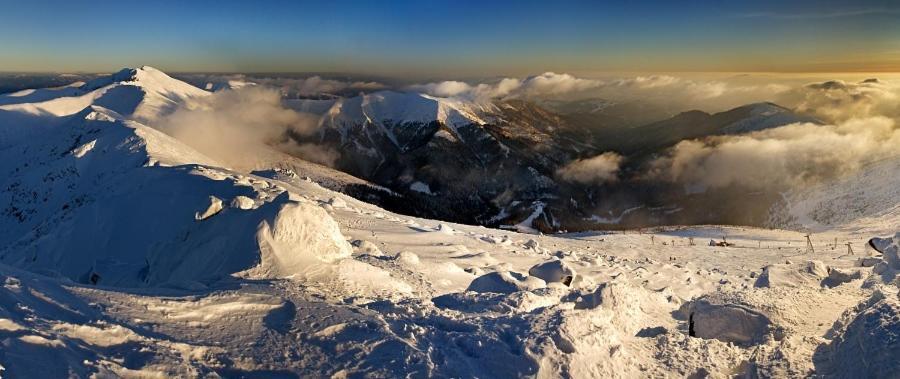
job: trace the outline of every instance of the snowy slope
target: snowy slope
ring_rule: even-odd
[[[0,148],[11,145],[22,139],[36,137],[58,123],[60,117],[72,115],[92,105],[100,106],[120,115],[145,123],[154,121],[178,104],[192,98],[205,96],[209,93],[173,78],[158,70],[148,66],[135,69],[124,69],[112,75],[96,79],[76,87],[65,87],[57,89],[48,89],[26,90],[11,94],[0,95],[0,124],[17,124],[18,128],[5,128],[0,134]]]
[[[18,111],[34,114],[47,114],[55,116],[64,116],[78,112],[90,105],[97,105],[142,121],[151,121],[173,106],[190,98],[208,95],[207,92],[175,79],[152,67],[146,66],[136,69],[124,69],[112,75],[96,79],[77,87],[70,87],[54,90],[37,90],[29,95],[22,96],[17,93],[0,96],[0,110]]]
[[[817,230],[840,229],[882,234],[900,230],[900,156],[872,163],[853,174],[817,185],[811,188],[790,192],[784,195],[784,201],[773,208],[772,223],[778,226]]]
[[[741,134],[773,128],[799,122],[811,122],[815,123],[819,121],[812,118],[798,115],[786,108],[772,103],[765,102],[746,105],[728,112],[744,112],[743,118],[720,127],[719,134]]]
[[[323,126],[337,130],[345,140],[350,137],[351,129],[364,125],[369,125],[383,134],[399,148],[402,144],[397,135],[405,128],[418,128],[434,123],[440,123],[453,129],[467,125],[478,125],[486,123],[477,113],[478,106],[473,103],[455,99],[434,97],[423,94],[408,92],[380,91],[349,98],[341,98],[334,101],[324,114],[321,122]],[[313,110],[322,100],[306,100],[296,106],[305,110]]]
[[[547,236],[525,234],[402,216],[346,196],[284,171],[265,176],[232,171],[154,129],[143,118],[93,104],[64,116],[40,116],[54,121],[42,139],[23,139],[0,149],[0,250],[0,363],[4,377],[396,377],[729,377],[736,374],[758,377],[846,376],[850,373],[887,378],[896,373],[897,299],[896,237],[876,241],[881,253],[865,247],[870,236],[834,229],[814,235],[815,254],[806,250],[803,234],[789,231],[716,226]],[[0,122],[7,135],[19,135],[29,124]],[[854,244],[857,256],[829,246],[834,239]],[[732,247],[709,246],[705,241],[726,238]],[[12,113],[29,114],[23,102]]]
[[[307,258],[315,261],[320,257],[348,255],[349,248],[344,240],[333,238],[336,226],[327,223],[325,228],[293,231],[306,217],[323,218],[318,209],[293,201],[283,190],[247,176],[197,165],[215,163],[158,131],[132,121],[124,121],[95,106],[74,116],[48,139],[29,146],[10,148],[2,151],[3,191],[0,196],[4,205],[3,227],[0,233],[0,260],[29,270],[63,276],[77,282],[132,286],[213,279],[247,270],[276,275],[291,275],[291,269]],[[223,255],[218,250],[227,245],[236,253]],[[208,267],[204,272],[195,272],[195,267]],[[225,233],[237,229],[247,233]]]

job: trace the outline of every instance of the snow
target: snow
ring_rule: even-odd
[[[873,377],[894,377],[900,369],[900,362],[896,359],[900,354],[900,324],[897,320],[897,316],[900,312],[900,302],[895,294],[887,294],[877,291],[870,299],[851,310],[836,323],[834,330],[829,332],[833,337],[832,342],[818,350],[822,374],[838,377],[853,377],[864,373]]]
[[[469,110],[470,104],[459,100],[447,98],[440,98],[417,93],[407,92],[379,91],[369,94],[365,94],[355,97],[339,100],[326,112],[328,120],[337,124],[357,125],[368,121],[376,124],[393,123],[428,123],[436,121],[452,127],[484,123],[473,111]]]
[[[362,94],[355,97],[324,101],[320,100],[296,100],[289,103],[290,108],[324,115],[320,122],[324,127],[336,129],[346,140],[348,133],[348,129],[361,126],[370,126],[385,136],[397,146],[401,147],[396,135],[400,128],[415,128],[437,122],[450,129],[452,134],[444,137],[455,141],[460,139],[456,128],[468,125],[482,125],[487,123],[478,115],[482,113],[478,104],[454,98],[442,98],[410,92],[379,91],[368,94]]]
[[[524,275],[520,273],[505,271],[499,272],[492,272],[481,276],[473,280],[466,291],[510,294],[521,291],[526,291],[544,287],[546,283],[537,278]]]
[[[894,157],[871,163],[858,171],[835,181],[822,183],[807,189],[795,191],[785,194],[784,206],[776,211],[771,222],[772,226],[802,228],[815,231],[821,230],[838,229],[873,234],[889,234],[900,230],[900,196],[900,157]]]
[[[530,268],[528,272],[531,276],[541,279],[548,283],[553,282],[560,282],[566,285],[571,284],[576,275],[575,271],[567,264],[563,261],[558,259],[554,259],[547,262],[541,263]]]
[[[416,181],[409,185],[410,190],[430,195],[434,195],[430,188],[427,184],[420,181]]]
[[[0,272],[0,363],[9,377],[203,377],[394,377],[719,377],[896,376],[900,329],[897,274],[900,265],[891,162],[875,164],[859,177],[874,192],[862,195],[863,212],[845,217],[801,218],[824,206],[838,214],[853,201],[831,201],[858,184],[853,180],[787,197],[799,223],[818,220],[811,238],[816,253],[806,250],[805,232],[722,226],[675,227],[611,233],[525,234],[398,215],[333,191],[332,185],[353,179],[273,153],[253,165],[260,171],[229,169],[153,128],[152,113],[159,95],[174,102],[200,93],[169,81],[166,75],[144,67],[87,84],[79,92],[23,92],[0,112]],[[132,107],[121,108],[48,100],[86,96],[81,92],[132,86],[152,89]],[[724,237],[734,246],[707,246],[702,241]],[[123,103],[135,100],[128,91],[115,95]],[[542,205],[535,203],[532,218],[540,217]],[[27,138],[35,127],[43,138]]]
[[[746,133],[768,129],[794,123],[807,122],[817,123],[818,121],[810,117],[799,116],[788,109],[772,103],[763,102],[765,103],[756,103],[747,105],[741,108],[749,110],[749,115],[741,120],[725,126],[720,129],[720,133],[731,134],[739,134]]]
[[[539,232],[532,227],[534,221],[543,214],[544,208],[547,205],[541,201],[535,201],[532,205],[532,212],[529,216],[519,223],[513,226],[515,230],[516,230],[522,233],[530,233],[535,234]]]
[[[200,221],[206,220],[219,212],[223,209],[223,205],[222,200],[214,196],[210,196],[208,205],[203,212],[195,212],[195,220]]]

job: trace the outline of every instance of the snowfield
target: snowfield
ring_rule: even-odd
[[[330,174],[327,168],[311,164],[294,164],[276,152],[253,166],[276,168],[273,175],[228,168],[153,128],[156,118],[185,99],[207,94],[145,66],[79,87],[0,96],[0,365],[2,378],[107,377],[626,377],[897,377],[900,373],[900,269],[896,167],[884,162],[861,174],[868,188],[882,188],[865,203],[832,201],[853,196],[860,179],[791,197],[792,226],[813,230],[810,249],[802,231],[714,226],[674,227],[622,232],[535,235],[401,216],[333,191],[333,184],[314,180]],[[376,110],[377,96],[361,110]],[[850,215],[845,204],[858,204]],[[730,246],[710,246],[726,239]]]

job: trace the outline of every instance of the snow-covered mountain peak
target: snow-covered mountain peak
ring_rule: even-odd
[[[83,90],[91,91],[105,87],[117,85],[129,85],[139,87],[147,92],[152,92],[185,98],[201,96],[208,94],[208,92],[177,79],[171,77],[162,71],[149,66],[142,66],[139,68],[125,68],[113,74],[90,81],[81,87]]]
[[[737,116],[737,120],[727,125],[720,130],[727,134],[738,134],[768,129],[794,123],[806,122],[819,123],[819,121],[813,118],[796,114],[789,109],[774,103],[768,102],[759,102],[745,105],[720,114],[727,116]]]
[[[398,125],[414,123],[430,123],[436,121],[452,127],[474,124],[483,124],[484,122],[474,110],[472,104],[460,100],[435,97],[413,92],[379,91],[373,93],[337,100],[325,115],[334,125],[358,125],[364,123],[369,123],[381,125]]]
[[[759,102],[745,105],[739,108],[747,109],[754,115],[770,116],[781,113],[785,113],[790,112],[790,109],[774,103],[770,102]]]
[[[8,111],[36,116],[44,115],[61,116],[72,115],[92,105],[97,105],[129,118],[145,122],[154,120],[187,100],[207,96],[208,92],[171,77],[160,70],[147,66],[135,69],[127,68],[110,75],[92,80],[78,87],[67,87],[32,90],[24,94],[20,93],[0,96],[0,111]]]

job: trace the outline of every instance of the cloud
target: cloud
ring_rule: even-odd
[[[540,75],[523,78],[506,78],[496,81],[481,83],[470,83],[458,81],[445,81],[405,86],[404,90],[440,97],[453,97],[478,101],[489,101],[497,99],[541,99],[574,100],[590,98],[600,98],[617,102],[639,101],[658,104],[665,108],[680,111],[691,109],[699,109],[707,111],[721,111],[754,102],[769,101],[791,88],[786,85],[778,83],[739,83],[720,80],[694,80],[666,75],[653,75],[601,80],[577,77],[570,74],[547,72]]]
[[[875,79],[869,79],[857,83],[835,80],[809,84],[785,93],[778,101],[800,112],[809,114],[830,122],[840,122],[856,118],[882,116],[900,120],[900,86],[893,82],[882,81]]]
[[[792,87],[779,83],[767,83],[760,80],[748,84],[736,79],[728,80],[710,80],[688,79],[665,75],[651,75],[617,79],[611,81],[597,90],[596,95],[606,99],[622,101],[639,101],[656,103],[670,109],[684,110],[697,109],[712,112],[722,111],[754,102],[771,101],[780,94],[787,91]]]
[[[601,86],[603,82],[598,80],[578,78],[568,74],[557,74],[552,72],[548,72],[537,76],[530,77],[524,80],[520,88],[520,93],[526,96],[534,96],[549,95],[568,94],[581,92]]]
[[[551,72],[547,72],[540,75],[528,77],[523,79],[513,78],[505,78],[495,82],[474,84],[457,81],[447,81],[413,85],[406,87],[406,90],[423,93],[440,97],[458,97],[473,100],[488,100],[500,98],[532,98],[574,94],[601,86],[604,83],[598,80],[578,78],[568,74],[559,74]]]
[[[336,153],[295,143],[288,135],[310,136],[318,130],[318,116],[294,111],[281,106],[281,93],[270,88],[251,86],[233,90],[225,90],[184,104],[159,122],[157,127],[162,131],[182,141],[216,160],[233,167],[245,167],[258,159],[273,147],[284,152],[294,153],[306,159],[322,163],[334,162]]]
[[[385,84],[373,81],[348,81],[324,78],[320,76],[314,76],[303,78],[268,77],[250,76],[241,74],[225,75],[196,74],[184,76],[184,79],[206,89],[213,90],[236,89],[248,85],[257,85],[277,89],[284,97],[312,97],[326,95],[354,95],[360,92],[368,92],[389,88]]]
[[[349,90],[356,91],[372,91],[386,88],[386,85],[376,82],[355,81],[351,82],[329,79],[325,79],[319,76],[314,76],[309,78],[299,79],[270,79],[256,80],[257,83],[278,88],[285,94],[294,94],[302,96],[311,96],[325,94],[338,94]]]
[[[715,137],[702,140],[690,140],[682,141],[670,150],[667,155],[652,162],[648,177],[661,179],[684,184],[694,191],[702,191],[708,188],[721,188],[734,185],[748,188],[778,190],[801,187],[852,172],[868,163],[897,155],[900,144],[900,130],[892,118],[877,116],[865,118],[855,118],[833,125],[820,125],[809,123],[798,123],[745,135]]]
[[[467,83],[458,81],[445,81],[439,82],[413,85],[408,87],[408,90],[415,92],[424,93],[439,97],[455,97],[460,95],[469,93],[473,91],[473,86]]]
[[[560,179],[571,182],[576,182],[584,184],[601,184],[617,181],[621,163],[625,160],[622,156],[614,152],[606,152],[591,158],[576,160],[557,170],[556,174]]]

